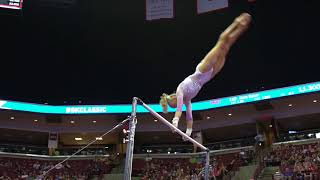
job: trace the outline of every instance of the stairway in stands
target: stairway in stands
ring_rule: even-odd
[[[271,180],[273,179],[273,175],[279,170],[279,167],[275,166],[276,167],[268,167],[264,168],[264,169],[260,175],[259,174],[258,180]]]
[[[110,174],[108,174],[104,175],[103,180],[123,180],[124,177],[123,172],[124,174],[125,164],[125,159],[121,161],[120,164],[113,168]],[[140,178],[132,177],[132,180],[140,180]]]

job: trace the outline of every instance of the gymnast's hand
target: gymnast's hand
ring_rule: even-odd
[[[179,118],[178,117],[174,117],[172,121],[172,125],[176,127],[177,128],[178,128]],[[176,131],[175,129],[171,129],[174,134]]]
[[[177,129],[178,128],[179,118],[178,117],[174,117],[172,121],[173,127],[174,125]]]

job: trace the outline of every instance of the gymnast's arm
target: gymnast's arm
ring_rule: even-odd
[[[175,119],[179,120],[180,119],[182,114],[183,98],[183,93],[181,89],[180,88],[179,86],[177,89],[176,95],[177,99],[177,106],[174,118]]]
[[[186,103],[186,120],[189,121],[193,121],[192,110],[192,106],[191,101],[188,101],[188,103]]]

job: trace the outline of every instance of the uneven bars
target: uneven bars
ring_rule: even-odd
[[[209,149],[204,146],[193,139],[184,133],[179,129],[170,123],[164,118],[156,112],[153,110],[141,100],[139,98],[138,100],[143,104],[141,105],[145,107],[143,108],[145,108],[152,114],[161,121],[172,129],[174,129],[178,134],[182,136],[189,141],[200,148],[204,151],[209,151]]]

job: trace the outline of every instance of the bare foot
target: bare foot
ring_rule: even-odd
[[[236,22],[237,22],[242,26],[243,26],[247,27],[250,23],[252,19],[251,15],[247,13],[243,13],[238,17],[236,18]]]

